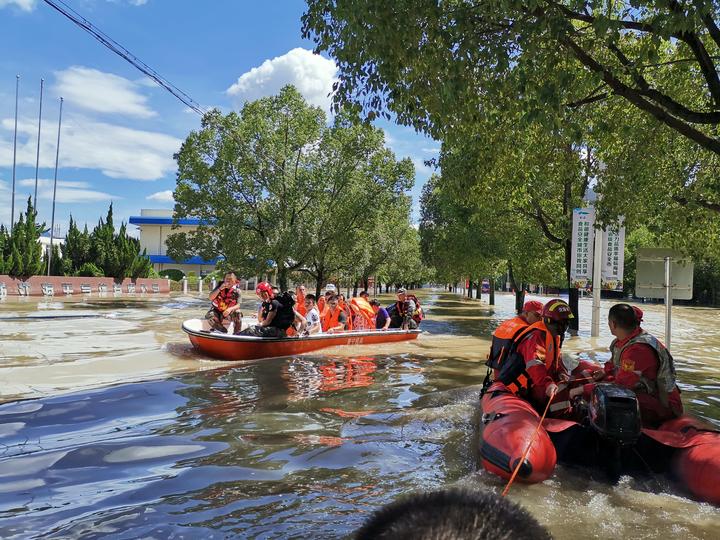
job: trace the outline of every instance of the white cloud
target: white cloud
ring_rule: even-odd
[[[284,55],[263,62],[259,67],[255,67],[240,76],[236,82],[225,91],[233,100],[236,107],[241,107],[245,101],[250,101],[278,93],[283,86],[290,84],[294,85],[310,104],[322,107],[325,111],[329,111],[331,99],[329,95],[332,90],[332,86],[336,78],[337,68],[334,62],[303,48],[294,48]]]
[[[156,180],[175,170],[174,153],[178,151],[182,141],[166,134],[129,128],[92,120],[82,116],[66,115],[63,119],[60,147],[60,166],[93,169],[98,169],[111,178],[125,178],[139,180]],[[17,158],[19,166],[35,166],[37,135],[37,120],[24,118],[18,124],[18,149]],[[40,164],[41,168],[53,168],[56,150],[57,125],[45,120],[41,137]],[[0,166],[12,166],[13,119],[5,118],[0,124],[7,132],[7,137],[0,136]]]
[[[148,118],[158,114],[147,106],[147,97],[138,92],[138,88],[141,84],[113,74],[81,66],[74,66],[64,70],[55,72],[56,84],[54,89],[57,95],[64,97],[68,104],[75,108],[83,108],[94,112],[105,113],[113,113],[143,118]]]
[[[153,200],[163,202],[174,202],[173,191],[171,190],[166,190],[164,191],[156,192],[146,197],[147,200]]]
[[[116,200],[122,198],[107,193],[89,189],[90,185],[86,182],[70,181],[64,181],[58,180],[57,185],[56,202],[61,203],[80,203]],[[52,200],[53,192],[53,185],[54,181],[49,179],[38,179],[38,198],[41,200]],[[19,186],[34,187],[35,183],[35,179],[25,179],[19,181]]]
[[[416,174],[425,175],[430,175],[435,172],[434,168],[427,166],[422,158],[412,157],[411,159],[415,167]]]
[[[22,11],[31,11],[35,8],[37,1],[35,0],[0,0],[0,9],[1,9],[7,6],[15,6],[19,7]]]

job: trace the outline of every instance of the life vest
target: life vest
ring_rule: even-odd
[[[670,407],[668,396],[676,387],[676,374],[673,357],[664,345],[654,336],[644,331],[630,339],[621,347],[617,347],[617,339],[613,340],[610,346],[613,364],[618,371],[621,367],[621,357],[625,349],[631,345],[639,343],[650,346],[655,352],[659,362],[656,380],[652,380],[638,373],[642,385],[642,389],[648,394],[657,397],[664,407]]]
[[[357,316],[363,318],[363,327],[369,329],[375,329],[375,313],[372,307],[366,299],[362,297],[355,297],[350,300],[350,306],[357,312]]]
[[[296,310],[300,315],[305,316],[307,312],[305,305],[305,294],[298,290],[296,295],[297,299],[296,304]]]
[[[412,300],[415,304],[415,309],[411,315],[411,317],[415,322],[419,324],[424,318],[424,313],[418,299],[415,295],[411,294],[406,294],[406,300]],[[397,315],[404,319],[406,315],[406,310],[407,302],[397,302],[394,304]]]
[[[329,308],[326,309],[321,316],[321,324],[323,332],[327,332],[329,328],[337,327],[340,323],[339,318],[340,313],[344,313],[344,312],[339,305],[335,308],[334,312]]]
[[[514,395],[526,396],[533,383],[526,369],[536,365],[544,364],[549,372],[556,372],[560,370],[560,337],[553,337],[542,320],[530,325],[518,317],[508,321],[496,329],[487,362],[488,367],[494,370],[494,380],[502,382]],[[517,348],[535,331],[541,331],[545,338],[544,353],[540,350],[538,356],[527,362]],[[489,381],[486,376],[486,382],[483,386],[489,385]]]
[[[220,289],[217,296],[212,302],[212,306],[221,312],[222,312],[231,307],[236,306],[241,295],[239,285],[234,285],[233,287],[226,289]]]
[[[346,315],[345,330],[353,330],[352,318],[353,320],[353,312],[349,305],[344,301],[338,301],[338,308],[342,310]]]

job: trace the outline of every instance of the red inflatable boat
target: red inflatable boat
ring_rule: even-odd
[[[546,419],[538,431],[540,416],[528,402],[512,394],[500,383],[494,383],[481,398],[482,415],[479,424],[479,460],[484,469],[507,480],[530,443],[530,448],[517,476],[517,480],[527,483],[541,482],[551,476],[557,460],[572,462],[589,466],[601,466],[604,460],[618,474],[621,461],[626,467],[621,472],[646,471],[668,473],[698,500],[720,505],[720,430],[687,415],[664,423],[657,429],[640,428],[637,400],[628,399],[635,394],[614,385],[598,385],[599,392],[606,392],[607,406],[601,407],[592,402],[587,420],[582,423],[570,420]],[[616,414],[610,411],[620,411],[614,419],[607,420],[602,416]],[[629,414],[622,418],[628,411],[636,414],[636,420]]]
[[[557,460],[555,448],[545,428],[537,429],[541,417],[528,402],[515,396],[507,390],[502,383],[494,383],[481,399],[482,415],[480,423],[480,444],[479,453],[482,465],[487,470],[505,479],[509,479],[529,444],[531,444],[526,457],[519,469],[516,479],[526,483],[535,483],[544,481],[552,475]]]

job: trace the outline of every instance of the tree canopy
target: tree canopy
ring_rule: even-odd
[[[202,221],[195,232],[172,234],[168,240],[168,253],[178,260],[194,251],[210,259],[221,254],[226,266],[257,274],[277,269],[280,288],[286,288],[289,272],[306,272],[322,283],[344,268],[356,265],[351,254],[384,219],[385,212],[398,203],[414,181],[414,167],[409,159],[398,160],[385,145],[383,132],[344,113],[337,114],[329,126],[321,109],[308,105],[295,87],[287,86],[277,95],[246,103],[240,112],[224,115],[215,109],[204,116],[201,129],[190,134],[176,157],[178,164],[175,217],[197,216]]]

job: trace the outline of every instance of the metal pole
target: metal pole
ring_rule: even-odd
[[[61,96],[60,101],[60,108],[58,126],[55,169],[54,176],[54,183],[52,205],[51,235],[50,238],[50,247],[48,259],[48,266],[47,275],[50,276],[50,271],[52,259],[52,251],[54,235],[54,224],[55,216],[56,198],[57,178],[59,158],[60,139],[63,103],[63,99]]]
[[[664,257],[665,267],[665,313],[666,317],[665,324],[665,346],[669,351],[671,347],[671,319],[672,297],[671,266],[671,257]]]
[[[19,84],[20,76],[19,73],[16,77],[16,90],[15,109],[14,132],[13,155],[12,182],[11,212],[10,229],[10,234],[12,235],[14,224],[15,189],[16,181],[16,161],[17,139],[18,109]]]
[[[592,308],[591,333],[591,337],[598,337],[600,333],[600,308],[601,294],[602,264],[603,260],[602,256],[603,242],[602,243],[603,235],[601,229],[595,229],[595,234],[593,248],[593,272],[592,293],[593,297]]]
[[[35,185],[34,197],[33,202],[33,206],[37,212],[37,194],[38,186],[39,164],[40,145],[41,137],[41,125],[42,113],[43,95],[44,79],[41,78],[40,93],[39,117],[38,124],[37,148],[36,155]]]

